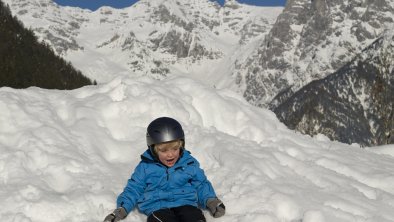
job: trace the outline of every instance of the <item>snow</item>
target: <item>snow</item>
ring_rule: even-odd
[[[173,117],[180,121],[186,132],[186,146],[198,160],[213,184],[220,199],[224,201],[227,211],[225,217],[214,219],[204,210],[208,221],[245,222],[288,222],[394,221],[394,145],[362,149],[357,144],[349,145],[333,142],[323,135],[312,137],[301,135],[289,130],[277,120],[272,112],[249,105],[242,97],[229,90],[219,90],[208,87],[190,78],[174,76],[160,81],[144,77],[134,78],[118,77],[104,84],[89,86],[70,91],[46,90],[33,87],[22,90],[0,87],[0,206],[0,217],[2,221],[31,222],[77,221],[82,222],[100,221],[114,209],[116,197],[122,190],[131,173],[140,160],[140,154],[146,149],[145,138],[146,127],[155,117],[166,116]],[[147,218],[135,209],[124,221],[143,222]]]

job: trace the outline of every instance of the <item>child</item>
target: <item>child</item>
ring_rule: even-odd
[[[161,117],[151,122],[148,127],[146,136],[148,148],[141,156],[141,160],[128,182],[122,193],[117,197],[117,209],[106,217],[104,222],[115,222],[125,218],[133,209],[137,204],[140,211],[148,216],[147,222],[205,222],[206,220],[202,212],[198,207],[209,210],[213,217],[219,217],[225,215],[225,206],[217,197],[211,184],[206,177],[197,160],[184,148],[185,144],[184,132],[178,121],[168,117]]]

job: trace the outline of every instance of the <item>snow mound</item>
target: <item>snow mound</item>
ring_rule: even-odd
[[[392,146],[363,149],[330,141],[321,135],[314,138],[301,135],[286,129],[270,111],[250,106],[243,98],[228,90],[216,90],[186,78],[174,77],[161,81],[146,78],[132,79],[117,78],[108,83],[96,86],[90,86],[71,91],[45,90],[34,87],[22,90],[0,88],[0,205],[0,217],[2,221],[37,222],[74,221],[82,222],[101,221],[115,206],[115,201],[140,158],[140,154],[146,149],[145,138],[146,127],[155,117],[170,116],[180,121],[186,132],[186,147],[200,162],[220,198],[224,201],[227,211],[225,217],[214,219],[206,212],[207,221],[245,222],[271,222],[378,221],[394,221],[394,166]],[[144,222],[147,218],[135,210],[124,221]]]

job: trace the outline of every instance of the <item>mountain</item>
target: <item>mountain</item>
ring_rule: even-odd
[[[302,87],[314,80],[321,79],[335,72],[350,61],[366,47],[376,40],[386,29],[391,29],[394,22],[394,0],[386,0],[373,1],[365,0],[315,0],[311,1],[303,0],[288,0],[285,8],[279,16],[266,38],[246,61],[241,63],[237,75],[238,83],[242,86],[245,98],[251,103],[260,106],[274,108],[283,102]]]
[[[0,40],[1,44],[0,49],[0,87],[5,86],[16,88],[26,88],[32,86],[51,89],[73,89],[92,84],[91,80],[82,75],[82,73],[74,68],[71,64],[55,54],[48,45],[39,42],[33,32],[25,28],[21,22],[17,18],[13,17],[9,8],[0,0]]]
[[[313,81],[302,88],[274,110],[280,120],[284,122],[289,128],[294,129],[307,134],[314,135],[322,133],[334,140],[349,143],[358,143],[365,146],[377,145],[394,143],[394,31],[391,29],[386,31],[375,41],[360,53],[357,57],[334,73],[320,80]]]
[[[108,7],[103,7],[94,12],[71,7],[62,7],[49,0],[6,0],[15,14],[43,40],[53,47],[58,54],[70,61],[86,75],[100,82],[106,82],[119,75],[128,76],[139,76],[146,75],[160,79],[173,74],[190,76],[216,87],[229,87],[237,88],[231,75],[234,69],[234,61],[243,57],[247,57],[249,52],[259,43],[268,32],[283,8],[279,7],[266,8],[244,5],[232,0],[228,0],[222,8],[217,2],[206,0],[197,0],[193,1],[185,0],[141,0],[132,6],[124,9],[115,9]]]

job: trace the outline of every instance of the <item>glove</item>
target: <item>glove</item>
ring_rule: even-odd
[[[126,218],[127,214],[126,210],[122,207],[115,209],[112,213],[105,217],[104,222],[116,222],[121,220],[125,218]]]
[[[223,216],[225,213],[225,207],[222,201],[217,198],[209,198],[206,204],[208,209],[211,213],[213,217],[217,218]]]

